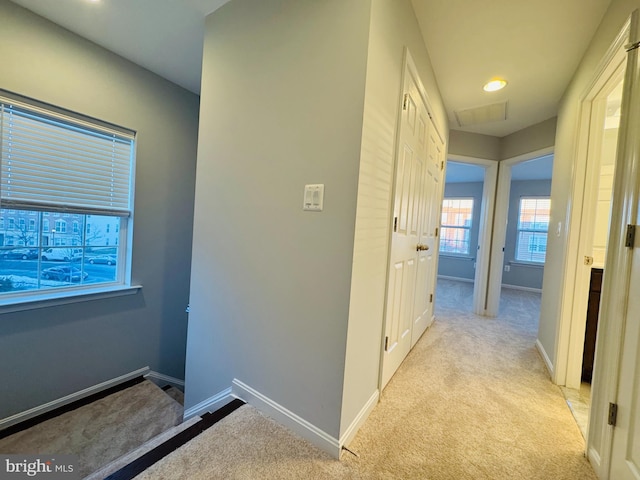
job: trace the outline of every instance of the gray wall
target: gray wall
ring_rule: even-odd
[[[335,437],[339,436],[349,303],[371,2],[330,0],[320,2],[232,0],[207,18],[205,35],[195,213],[186,378],[186,404],[188,408],[228,388],[235,377]],[[305,183],[325,183],[324,212],[302,211],[303,191]]]
[[[479,158],[489,160],[501,160],[500,151],[501,138],[492,136],[455,130],[450,130],[449,135],[449,144],[448,153],[451,155],[458,155]]]
[[[0,418],[44,403],[148,365],[156,371],[181,378],[184,370],[186,315],[184,311],[188,298],[198,113],[198,97],[6,0],[0,0],[0,17],[3,21],[0,37],[3,67],[0,71],[1,88],[130,128],[138,132],[135,211],[132,273],[134,282],[144,285],[140,294],[2,315],[0,323],[0,362],[2,374],[0,385]]]
[[[518,286],[537,289],[541,289],[544,267],[543,265],[528,265],[518,264],[515,258],[519,204],[520,198],[530,196],[549,196],[551,191],[551,180],[537,180],[533,181],[512,181],[511,185],[505,246],[504,265],[510,265],[510,272],[503,271],[502,283],[508,285]]]
[[[555,137],[557,116],[528,127],[501,138],[500,147],[500,160],[508,159],[554,146],[555,142]]]
[[[505,160],[546,148],[554,146],[557,117],[554,117],[503,137],[498,137],[454,130],[450,130],[448,154],[472,157],[488,160]]]
[[[478,242],[479,230],[479,223],[481,211],[484,182],[466,182],[464,183],[449,183],[445,184],[445,188],[444,197],[473,197],[474,203],[472,226],[470,234],[470,255],[467,257],[448,255],[440,253],[438,268],[438,275],[474,280],[475,274],[475,265]]]

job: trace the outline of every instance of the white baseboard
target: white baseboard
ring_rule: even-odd
[[[537,293],[541,293],[542,289],[530,287],[521,286],[517,285],[503,284],[500,287],[508,289],[524,291]]]
[[[366,421],[370,414],[377,404],[379,399],[380,391],[376,389],[375,391],[356,417],[346,430],[341,436],[340,441],[340,447],[347,445],[352,441],[358,431]]]
[[[248,403],[307,440],[322,450],[328,453],[338,460],[340,454],[341,446],[340,441],[299,416],[237,379],[234,379],[232,383],[232,390],[234,395]]]
[[[551,379],[555,378],[554,377],[554,369],[553,365],[548,356],[544,348],[539,339],[537,339],[535,344],[538,351],[547,369]]]
[[[153,371],[149,371],[144,377],[159,386],[170,385],[184,391],[185,381],[174,377],[169,376]]]
[[[437,279],[443,279],[447,280],[458,281],[468,283],[474,283],[474,279],[472,279],[457,277],[441,275],[437,275]]]
[[[214,412],[232,401],[234,398],[232,394],[232,388],[229,387],[222,391],[185,410],[183,417],[185,421],[196,415],[200,416],[201,415],[208,412]]]
[[[146,375],[150,371],[148,366],[129,373],[106,381],[47,403],[13,415],[0,420],[0,430],[27,420],[82,399],[135,378]]]

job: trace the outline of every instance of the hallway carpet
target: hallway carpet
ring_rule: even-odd
[[[347,461],[358,466],[360,472],[371,478],[475,479],[580,480],[597,479],[584,454],[584,441],[559,388],[552,384],[535,346],[540,294],[503,289],[499,316],[495,318],[480,317],[470,313],[471,285],[439,280],[436,298],[436,321],[414,348],[382,394],[381,401],[350,446],[361,458],[342,457]]]
[[[584,442],[559,389],[551,383],[535,347],[540,294],[507,291],[503,296],[500,317],[492,319],[479,317],[465,311],[465,299],[447,299],[451,292],[464,293],[464,287],[442,281],[439,285],[436,322],[416,345],[382,394],[381,401],[349,446],[359,457],[343,451],[342,462],[335,461],[249,406],[241,408],[137,477],[141,480],[172,479],[297,479],[302,478],[476,480],[596,480],[595,474],[583,455]]]

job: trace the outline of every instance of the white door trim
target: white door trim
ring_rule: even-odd
[[[494,217],[498,171],[499,161],[459,155],[448,155],[448,161],[477,165],[485,168],[482,202],[479,227],[478,250],[476,254],[476,265],[474,281],[473,306],[473,312],[478,315],[486,315],[486,304],[491,253],[491,246]]]
[[[621,356],[627,314],[626,307],[628,299],[633,249],[625,247],[626,225],[637,222],[640,182],[640,129],[640,111],[636,108],[640,100],[640,71],[637,49],[633,49],[626,55],[627,59],[622,102],[622,113],[614,178],[614,188],[605,271],[603,279],[600,312],[600,333],[597,337],[590,419],[587,440],[587,454],[599,477],[604,480],[610,478],[611,461],[614,430],[606,421],[609,403],[617,403]],[[622,33],[622,45],[638,41],[638,10],[634,10]]]
[[[582,226],[583,202],[590,192],[585,191],[590,138],[589,134],[592,105],[598,94],[626,57],[624,46],[629,40],[630,21],[627,22],[603,59],[588,87],[581,96],[579,122],[576,128],[576,136],[577,140],[572,173],[571,199],[566,226],[568,234],[567,239],[567,253],[565,261],[559,320],[556,334],[554,382],[559,385],[570,385],[575,387],[575,380],[568,380],[569,372],[575,372],[575,352],[580,351],[580,342],[584,343],[584,319],[575,320],[578,314],[574,314],[574,307],[578,301],[586,304],[588,292],[584,289],[579,289],[579,298],[574,298],[578,281],[576,277],[581,247],[580,237]]]
[[[500,161],[499,164],[493,228],[493,235],[491,245],[491,256],[489,268],[486,308],[486,316],[494,317],[498,314],[502,281],[502,272],[504,261],[504,250],[506,239],[507,223],[511,182],[511,170],[514,165],[555,153],[553,147],[549,147]]]

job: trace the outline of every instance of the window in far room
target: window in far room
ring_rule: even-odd
[[[519,204],[516,249],[515,260],[530,263],[544,263],[546,258],[547,236],[550,214],[550,197],[521,197]]]
[[[444,254],[461,255],[470,255],[470,233],[472,225],[474,201],[474,198],[444,198],[443,203],[441,221],[440,248],[440,252]]]

